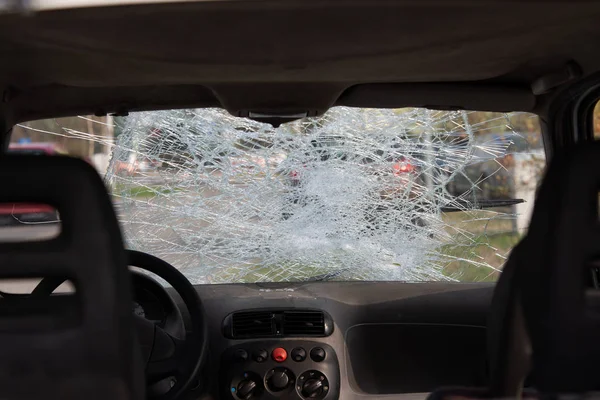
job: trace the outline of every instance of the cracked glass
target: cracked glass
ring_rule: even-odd
[[[112,195],[127,247],[156,255],[177,267],[194,283],[343,280],[398,281],[495,281],[510,251],[526,230],[537,184],[546,165],[538,119],[533,114],[430,110],[421,108],[391,109],[368,109],[336,107],[321,116],[302,119],[277,127],[233,116],[220,109],[171,110],[133,113],[125,117],[75,117],[31,122],[14,127],[10,152],[36,149],[41,142],[89,161],[98,169]]]

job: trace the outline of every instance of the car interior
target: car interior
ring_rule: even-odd
[[[19,1],[0,2],[0,143],[0,202],[13,220],[17,203],[35,205],[18,217],[20,226],[0,226],[0,278],[5,282],[36,281],[27,293],[14,293],[0,284],[0,397],[8,399],[156,399],[165,400],[362,399],[594,398],[600,390],[599,243],[600,144],[593,142],[600,131],[594,112],[600,96],[600,3],[595,1],[394,0]],[[497,207],[518,207],[525,203],[533,212],[504,255],[496,242],[486,245],[500,261],[480,279],[460,279],[437,268],[425,273],[407,260],[440,260],[427,255],[467,232],[444,233],[434,218]],[[504,129],[518,116],[536,119],[536,158],[511,153],[511,160],[543,160],[528,198],[511,185],[512,197],[473,199],[455,194],[447,182],[478,160],[487,163],[503,138],[486,138],[489,122],[473,122],[475,109]],[[92,158],[16,152],[18,142],[35,150],[30,138],[50,130],[29,122],[70,117],[116,129],[110,140],[64,128],[49,133],[62,146],[77,136],[91,156],[110,148],[103,176]],[[322,246],[356,228],[361,237],[378,238],[380,247],[354,252],[365,241],[344,242],[348,252],[320,253]],[[380,221],[397,211],[399,191],[407,203],[399,234]],[[58,225],[60,229],[49,237],[30,239],[19,236],[26,227]],[[317,236],[297,264],[279,257],[306,243],[305,231]],[[391,131],[397,140],[385,150],[360,147],[372,137],[383,138]],[[394,262],[382,266],[383,243],[403,241]],[[323,199],[344,201],[344,211],[330,222]],[[401,177],[390,191],[386,174],[373,171],[385,162],[394,164],[390,177]],[[495,163],[494,172],[526,170],[526,161],[518,167]],[[249,157],[264,147],[273,153],[265,163]],[[215,131],[209,157],[190,150],[203,148]],[[319,227],[337,226],[345,221],[353,223],[319,235]],[[270,160],[278,157],[275,178],[269,180]],[[335,157],[313,156],[328,145]],[[455,263],[464,263],[467,256],[445,253]],[[217,186],[220,195],[206,194],[207,182]],[[323,175],[319,165],[329,166],[339,175]],[[284,211],[273,205],[274,184]],[[168,232],[176,232],[184,243],[175,245]],[[481,257],[468,262],[477,267],[489,263]],[[323,259],[343,261],[326,269]],[[418,135],[421,145],[405,150]],[[351,184],[335,186],[341,175]],[[312,225],[301,231],[304,216]],[[478,186],[464,173],[469,188]]]

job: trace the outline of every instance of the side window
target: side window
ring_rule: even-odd
[[[67,155],[84,159],[97,168],[101,175],[105,175],[114,141],[114,122],[112,117],[78,116],[72,117],[40,120],[28,122],[14,126],[12,132],[8,151],[14,154],[26,154]]]
[[[17,155],[49,156],[68,155],[84,159],[96,168],[100,174],[105,174],[108,163],[109,154],[112,143],[112,123],[105,117],[95,117],[91,116],[41,120],[17,125],[13,127],[10,144],[7,153]],[[0,241],[18,242],[23,241],[41,241],[55,237],[61,232],[60,212],[47,204],[23,203],[11,203],[9,204],[0,204]]]

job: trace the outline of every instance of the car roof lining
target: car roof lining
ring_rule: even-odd
[[[600,3],[591,1],[491,0],[409,0],[241,1],[237,0],[132,5],[0,14],[0,52],[8,62],[0,64],[0,116],[7,122],[81,114],[192,107],[222,107],[240,117],[253,112],[318,115],[331,106],[389,107],[422,106],[445,109],[471,109],[495,111],[532,111],[540,99],[531,92],[531,84],[539,78],[562,70],[569,61],[578,65],[584,77],[600,70],[600,55],[593,46],[600,41]]]

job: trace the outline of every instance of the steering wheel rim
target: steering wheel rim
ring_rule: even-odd
[[[178,270],[170,264],[159,258],[143,252],[132,250],[127,250],[128,264],[156,274],[172,286],[182,299],[188,309],[191,325],[191,331],[186,331],[186,336],[183,345],[184,362],[188,364],[185,369],[185,382],[178,381],[174,387],[164,395],[160,396],[161,400],[172,400],[177,398],[187,390],[198,375],[207,355],[207,340],[208,336],[201,299],[189,280]]]
[[[143,269],[156,275],[163,279],[172,286],[182,299],[188,310],[191,324],[191,330],[186,330],[185,340],[178,340],[153,324],[152,327],[140,321],[135,325],[139,327],[145,325],[145,329],[153,329],[152,334],[162,336],[167,335],[173,342],[176,348],[177,362],[181,356],[182,365],[174,364],[172,360],[161,360],[155,363],[160,369],[170,365],[175,365],[184,379],[178,381],[166,394],[154,397],[163,400],[175,400],[185,393],[199,373],[207,357],[207,345],[208,334],[201,299],[189,280],[177,269],[162,259],[140,251],[126,250],[128,265]],[[42,280],[32,292],[31,296],[38,296],[49,295],[65,281],[61,278],[47,277]],[[145,368],[147,377],[152,363],[149,359]],[[154,345],[150,352],[154,351]]]

